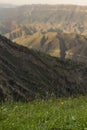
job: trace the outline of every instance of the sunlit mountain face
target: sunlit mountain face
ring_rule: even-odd
[[[68,5],[42,5],[38,4],[40,5],[30,5],[18,6],[14,8],[8,7],[10,8],[0,8],[0,33],[17,43],[25,46],[29,48],[31,48],[42,51],[49,54],[53,56],[65,58],[71,58],[75,60],[82,61],[87,61],[86,59],[87,53],[86,51],[87,47],[87,16],[86,18],[87,12],[87,8],[86,6]]]

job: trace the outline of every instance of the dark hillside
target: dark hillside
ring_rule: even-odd
[[[63,96],[67,96],[81,94],[87,94],[87,66],[79,63],[73,62],[70,60],[63,60],[53,57],[50,56],[43,53],[32,50],[26,48],[13,43],[9,40],[6,38],[2,36],[0,36],[0,101],[5,100],[21,100],[23,101],[28,100],[32,100],[36,98],[37,97],[46,98],[44,97],[49,97],[53,95],[58,96],[56,97]]]

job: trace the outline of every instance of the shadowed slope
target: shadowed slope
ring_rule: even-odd
[[[87,66],[82,64],[73,62],[69,60],[63,60],[53,57],[50,56],[43,53],[32,50],[30,50],[24,47],[17,45],[13,43],[9,40],[4,37],[0,36],[0,99],[1,101],[6,99],[7,100],[21,100],[23,101],[28,100],[32,100],[36,98],[34,97],[39,97],[43,98],[45,97],[49,97],[53,95],[57,96],[67,96],[79,94],[86,94],[87,92]]]

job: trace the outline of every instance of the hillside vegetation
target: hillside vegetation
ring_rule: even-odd
[[[12,101],[14,100],[19,101],[17,100],[27,101],[32,100],[36,98],[48,98],[53,96],[57,97],[64,96],[69,96],[83,94],[87,94],[87,65],[85,64],[79,63],[69,60],[64,60],[54,57],[47,55],[38,51],[31,50],[24,47],[11,42],[11,41],[2,36],[0,36],[0,101],[8,100]]]
[[[72,98],[67,99],[63,99],[44,101],[35,101],[31,103],[17,103],[7,104],[7,103],[0,106],[0,126],[1,130],[87,130],[87,97],[79,97],[81,98],[70,99]]]

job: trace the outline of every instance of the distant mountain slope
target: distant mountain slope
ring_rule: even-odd
[[[66,5],[65,5],[26,5],[22,6],[18,6],[15,8],[0,8],[0,33],[10,39],[19,44],[26,46],[26,47],[36,49],[52,55],[52,56],[71,58],[75,60],[87,62],[87,14],[87,6]]]
[[[0,8],[14,8],[18,6],[13,4],[8,4],[0,3]]]
[[[68,58],[76,60],[81,61],[87,62],[87,52],[86,54],[87,46],[87,38],[84,36],[76,34],[68,34],[53,32],[41,33],[43,32],[39,32],[35,33],[31,35],[23,35],[18,38],[14,39],[13,41],[19,44],[27,47],[30,48],[36,49],[57,57]],[[19,34],[10,34],[10,37],[14,37],[15,36]]]
[[[35,99],[36,97],[45,98],[50,97],[54,95],[58,97],[61,96],[67,96],[81,94],[87,94],[87,66],[79,63],[74,62],[70,60],[63,60],[53,57],[50,56],[43,53],[31,50],[13,43],[9,40],[2,36],[0,36],[0,101],[5,100],[19,100],[26,101]]]
[[[24,5],[26,6],[22,6],[14,8],[1,8],[0,11],[0,22],[1,22],[8,25],[9,22],[11,24],[14,20],[17,24],[26,25],[27,27],[31,25],[34,27],[34,28],[39,30],[40,29],[44,31],[51,29],[54,30],[59,31],[57,32],[61,31],[65,33],[75,33],[82,34],[86,35],[87,33],[87,6],[83,6],[67,5]]]

